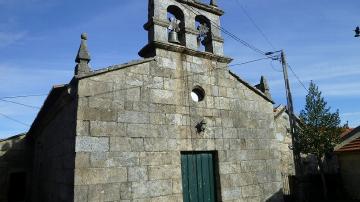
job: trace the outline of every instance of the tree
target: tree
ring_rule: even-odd
[[[340,143],[340,135],[344,129],[340,125],[341,121],[339,115],[339,111],[332,113],[330,107],[327,107],[327,103],[322,96],[322,94],[319,90],[317,86],[311,81],[308,94],[306,97],[306,102],[305,109],[301,111],[300,115],[300,119],[302,123],[299,133],[298,140],[299,138],[299,149],[301,153],[306,154],[311,154],[316,157],[323,185],[323,193],[326,200],[327,196],[327,190],[326,181],[323,168],[322,158],[328,153],[332,152],[335,146]]]

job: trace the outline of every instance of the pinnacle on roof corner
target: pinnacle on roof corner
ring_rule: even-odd
[[[89,66],[88,63],[89,63],[91,59],[87,46],[87,38],[88,38],[86,33],[82,33],[81,36],[81,43],[76,57],[75,61],[77,64],[76,68],[75,69],[75,75],[82,76],[90,72],[91,71]]]
[[[81,59],[82,60],[89,62],[91,59],[89,52],[87,48],[87,33],[82,33],[81,36],[81,44],[76,57],[75,62],[80,63]]]
[[[210,5],[215,6],[217,6],[217,1],[215,0],[211,0],[210,3]]]
[[[260,82],[261,83],[255,86],[255,87],[261,91],[270,99],[272,99],[270,92],[270,89],[267,81],[265,77],[266,76],[261,76]]]

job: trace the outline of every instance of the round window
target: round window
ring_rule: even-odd
[[[191,95],[192,100],[196,102],[200,102],[200,101],[204,100],[205,96],[205,91],[199,86],[197,86],[192,90]]]

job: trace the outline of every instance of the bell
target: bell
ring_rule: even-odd
[[[178,37],[178,33],[174,31],[170,31],[168,37],[168,41],[171,43],[181,44]]]

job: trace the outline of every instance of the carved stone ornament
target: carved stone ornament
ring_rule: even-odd
[[[201,23],[197,28],[198,32],[199,31],[197,39],[197,44],[199,48],[201,43],[202,44],[205,46],[207,42],[206,41],[208,34],[210,30],[206,23]]]
[[[207,123],[206,120],[202,120],[202,121],[198,123],[195,127],[196,127],[198,133],[200,133],[205,132]]]
[[[173,17],[169,18],[170,23],[168,29],[171,31],[179,32],[180,30],[180,25],[181,21]]]
[[[201,23],[203,24],[200,24],[197,28],[199,32],[199,37],[203,38],[206,37],[209,32],[209,28],[206,23]]]

